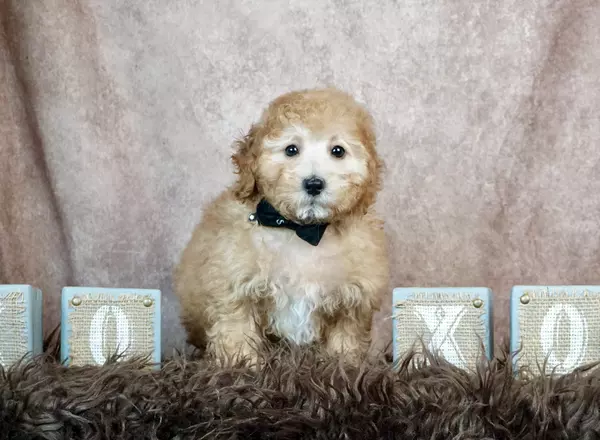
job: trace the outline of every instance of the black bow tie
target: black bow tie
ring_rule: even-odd
[[[328,224],[315,224],[301,225],[286,219],[268,202],[264,199],[259,202],[254,216],[260,225],[271,227],[284,227],[295,231],[297,236],[303,240],[314,246],[318,245],[323,235]]]

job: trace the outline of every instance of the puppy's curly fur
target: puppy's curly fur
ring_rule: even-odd
[[[388,264],[383,225],[372,210],[380,187],[382,164],[376,150],[376,139],[371,115],[349,95],[337,89],[327,88],[291,92],[274,99],[243,138],[235,143],[236,150],[232,158],[239,178],[204,210],[203,216],[182,256],[174,275],[175,290],[182,305],[182,321],[188,333],[188,341],[216,356],[255,358],[256,345],[271,337],[284,339],[300,345],[317,344],[330,352],[357,360],[363,358],[370,348],[372,319],[388,287]],[[324,235],[317,247],[303,241],[290,229],[265,227],[248,220],[261,199],[266,199],[287,219],[300,224],[329,223]],[[318,195],[311,195],[302,184],[314,176],[324,181],[324,188]]]

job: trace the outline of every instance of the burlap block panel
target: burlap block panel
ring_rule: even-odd
[[[564,290],[538,290],[532,289],[519,292],[516,299],[518,307],[518,330],[519,340],[513,345],[520,351],[517,353],[518,365],[527,368],[531,373],[562,374],[568,373],[580,366],[600,361],[600,294],[596,292],[579,292]]]
[[[0,365],[6,367],[20,360],[28,351],[28,336],[25,297],[23,292],[16,291],[0,295]]]
[[[69,311],[66,320],[71,331],[69,339],[70,351],[68,355],[71,365],[103,364],[112,357],[118,355],[122,361],[133,356],[139,357],[149,356],[155,349],[153,320],[156,306],[154,302],[150,305],[146,296],[134,294],[127,294],[116,296],[97,294],[79,295],[69,301]]]
[[[442,357],[454,365],[461,368],[472,369],[484,358],[489,329],[489,324],[483,316],[489,311],[484,307],[483,300],[470,294],[447,294],[417,293],[408,298],[395,303],[395,309],[394,320],[396,328],[396,352],[401,355],[411,351],[421,354],[423,347],[430,352]],[[415,361],[422,359],[417,355]]]

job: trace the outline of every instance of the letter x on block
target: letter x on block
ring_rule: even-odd
[[[492,294],[488,288],[415,288],[396,288],[393,292],[393,318],[394,360],[398,360],[409,352],[420,353],[424,347],[428,352],[441,357],[459,368],[472,369],[485,357],[492,358]]]
[[[511,293],[511,350],[515,367],[524,375],[533,375],[566,374],[581,366],[600,361],[600,286],[543,286],[514,286]]]

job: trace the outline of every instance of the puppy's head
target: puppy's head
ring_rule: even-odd
[[[331,222],[353,213],[363,213],[373,204],[380,185],[381,162],[376,151],[376,141],[371,115],[350,96],[336,89],[318,89],[292,92],[278,97],[265,110],[259,122],[253,125],[245,137],[236,143],[236,151],[232,158],[239,176],[234,188],[235,196],[242,200],[264,197],[284,216],[299,223],[310,223]]]

